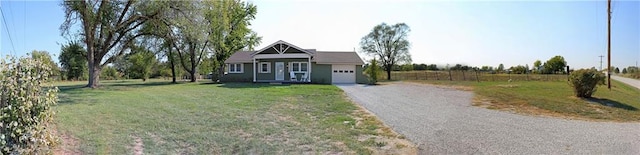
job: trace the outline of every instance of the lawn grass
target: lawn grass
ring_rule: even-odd
[[[606,85],[600,85],[597,91],[591,99],[583,99],[574,97],[573,91],[566,81],[562,82],[523,81],[509,82],[482,82],[460,81],[429,81],[421,80],[412,82],[425,83],[448,86],[454,86],[468,90],[472,90],[475,94],[474,105],[494,109],[504,110],[527,114],[540,115],[546,115],[579,119],[606,121],[619,121],[623,122],[634,121],[640,121],[640,90],[617,81],[612,80],[612,87],[611,91],[607,89]]]
[[[58,83],[60,103],[54,108],[57,112],[55,120],[58,131],[72,148],[86,154],[130,154],[139,151],[148,154],[296,154],[311,153],[315,154],[336,153],[356,154],[385,153],[415,153],[415,147],[409,142],[386,127],[378,120],[347,100],[340,89],[331,85],[278,85],[243,83],[218,84],[196,83],[171,84],[167,81],[148,81],[144,83],[137,81],[103,81],[101,88],[95,89],[83,88],[84,82]],[[365,141],[372,136],[376,142]],[[387,147],[379,146],[386,143]]]

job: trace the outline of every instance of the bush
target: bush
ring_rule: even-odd
[[[599,84],[604,84],[605,77],[603,73],[596,71],[598,70],[585,69],[581,69],[571,73],[569,77],[569,83],[573,88],[574,92],[577,97],[586,98],[590,98],[597,88],[596,85]]]
[[[374,85],[378,82],[378,80],[381,68],[377,65],[377,62],[375,58],[373,59],[372,59],[369,65],[365,71],[368,77],[368,80],[369,84]]]
[[[0,154],[50,154],[52,149],[56,143],[56,139],[52,133],[51,125],[54,114],[50,107],[56,104],[57,96],[57,88],[50,86],[44,86],[44,84],[50,76],[50,68],[41,62],[26,58],[20,58],[17,62],[15,58],[7,58],[0,61]]]

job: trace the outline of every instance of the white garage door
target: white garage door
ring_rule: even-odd
[[[356,71],[355,69],[356,69],[355,65],[332,65],[332,83],[355,83],[356,81],[355,75]]]

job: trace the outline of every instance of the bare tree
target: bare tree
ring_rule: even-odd
[[[382,24],[375,26],[372,31],[367,35],[362,38],[360,43],[362,51],[367,54],[378,57],[384,70],[387,72],[387,80],[391,80],[391,71],[393,66],[397,64],[407,63],[411,63],[411,56],[409,52],[410,44],[407,38],[410,31],[409,26],[404,23],[400,23],[393,25],[387,25],[386,23],[382,23]]]

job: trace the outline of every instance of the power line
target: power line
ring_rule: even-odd
[[[605,56],[601,55],[597,57],[600,57],[600,71],[602,71],[602,61],[603,63],[602,58]]]
[[[1,6],[0,9],[0,13],[2,16],[3,22],[5,26],[5,28],[9,37],[10,43],[11,41],[12,49],[13,49],[12,54],[15,55],[15,48],[11,35],[7,26],[6,20],[4,15],[4,11],[3,13]]]

